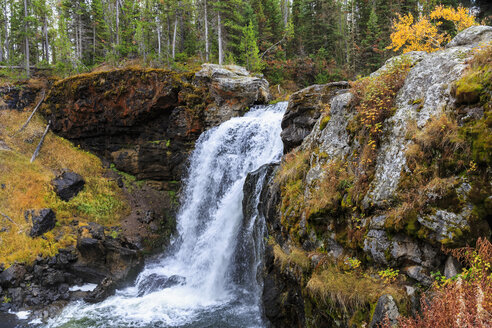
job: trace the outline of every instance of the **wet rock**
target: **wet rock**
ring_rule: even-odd
[[[20,287],[16,287],[18,288],[9,288],[8,291],[8,295],[10,296],[12,304],[22,304],[24,299],[24,293],[22,288]]]
[[[0,286],[5,287],[10,287],[15,286],[23,280],[26,273],[26,269],[23,265],[15,264],[14,264],[8,268],[0,273]]]
[[[266,318],[269,320],[273,327],[305,327],[305,323],[304,302],[300,283],[293,279],[290,275],[282,274],[281,270],[274,262],[273,248],[267,245],[265,257],[265,270],[264,285],[262,297]]]
[[[85,180],[78,174],[70,171],[66,171],[51,181],[51,185],[52,184],[57,195],[64,201],[68,201],[77,195],[83,188],[85,184]]]
[[[378,300],[372,319],[369,325],[370,328],[374,328],[379,327],[379,325],[383,323],[387,316],[392,326],[396,326],[398,317],[400,316],[398,309],[394,300],[392,296],[387,294],[381,296]]]
[[[2,328],[17,328],[19,323],[17,318],[15,314],[12,314],[7,312],[8,308],[3,309],[2,304],[0,304],[0,321],[2,324]]]
[[[197,73],[177,73],[161,69],[121,69],[76,76],[60,81],[54,85],[41,109],[45,116],[52,121],[52,131],[94,152],[105,159],[115,164],[116,169],[133,175],[139,180],[152,180],[156,188],[165,188],[168,181],[180,181],[186,169],[187,158],[197,139],[205,129],[219,124],[232,117],[242,115],[249,106],[266,102],[268,98],[268,82],[263,79],[247,74],[244,69],[237,67],[210,65]],[[121,180],[120,187],[126,185]]]
[[[77,260],[70,268],[71,272],[76,276],[83,278],[86,282],[97,283],[101,282],[104,278],[109,277],[117,284],[133,279],[143,266],[143,258],[142,253],[137,250],[128,248],[127,245],[123,245],[117,240],[111,238],[107,238],[103,240],[92,238],[79,238],[77,245],[77,250],[79,253]]]
[[[284,153],[287,153],[294,148],[298,146],[303,142],[304,138],[310,134],[313,127],[322,113],[329,104],[332,98],[341,90],[347,89],[349,85],[347,81],[330,83],[323,85],[314,85],[297,92],[292,95],[289,101],[288,108],[281,122],[282,130],[281,136],[284,144]]]
[[[97,303],[102,301],[108,297],[114,295],[115,292],[117,287],[115,283],[111,278],[108,277],[103,279],[101,283],[92,291],[88,293],[88,295],[84,297],[84,301],[88,302],[89,303]]]
[[[43,209],[38,212],[31,212],[33,225],[30,231],[30,236],[35,237],[40,236],[46,232],[50,231],[54,228],[56,223],[55,214],[51,209]]]
[[[42,285],[45,286],[52,286],[60,284],[65,282],[65,278],[63,272],[56,270],[52,269],[48,269],[46,273],[45,272],[44,277],[42,280]]]
[[[151,292],[168,288],[178,285],[184,284],[186,280],[183,276],[173,275],[169,277],[160,275],[154,273],[144,278],[138,285],[138,296],[142,296],[146,294]]]

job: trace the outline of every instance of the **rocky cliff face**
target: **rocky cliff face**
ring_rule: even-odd
[[[46,100],[43,110],[44,115],[52,121],[53,131],[102,156],[115,164],[117,169],[134,175],[139,179],[152,180],[165,187],[167,182],[181,180],[189,153],[193,148],[194,142],[205,129],[216,125],[234,116],[241,115],[249,106],[268,102],[268,81],[251,75],[241,67],[205,64],[200,71],[193,73],[179,73],[158,69],[125,69],[79,75],[60,81],[53,86]]]
[[[264,186],[260,211],[266,218],[270,239],[266,257],[264,302],[266,315],[276,327],[292,326],[341,327],[369,324],[379,296],[396,303],[400,311],[407,312],[415,302],[415,284],[427,286],[432,282],[431,272],[456,272],[456,262],[444,254],[442,249],[463,246],[481,236],[490,238],[491,204],[490,80],[492,27],[480,26],[471,28],[456,36],[445,49],[432,53],[416,52],[393,58],[368,78],[355,82],[349,91],[345,83],[311,87],[293,95],[284,119],[282,135],[286,153],[279,168],[269,168],[269,183]],[[384,282],[378,275],[392,275],[391,283]],[[387,308],[397,308],[382,301]]]

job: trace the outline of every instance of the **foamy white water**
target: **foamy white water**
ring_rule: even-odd
[[[172,244],[173,252],[148,265],[138,277],[134,286],[119,291],[102,303],[89,305],[81,301],[68,306],[59,317],[51,320],[46,327],[260,327],[266,326],[262,319],[260,299],[261,290],[256,279],[256,272],[259,265],[259,245],[238,245],[238,240],[252,239],[254,230],[251,223],[238,239],[243,220],[242,209],[243,185],[247,174],[265,164],[280,160],[283,148],[280,136],[280,125],[287,103],[279,103],[275,105],[254,108],[242,118],[234,118],[202,134],[191,157],[190,164],[182,199],[182,207],[178,214],[178,236]],[[252,268],[240,269],[240,275],[252,275],[237,280],[238,265],[233,260],[235,251],[254,252]],[[256,282],[247,284],[238,281]],[[244,233],[252,235],[244,237]]]

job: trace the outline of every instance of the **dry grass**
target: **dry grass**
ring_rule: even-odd
[[[289,254],[285,253],[279,245],[275,244],[273,247],[275,259],[275,262],[283,269],[289,266],[295,265],[302,269],[302,271],[308,271],[311,266],[311,262],[306,252],[301,249],[296,247],[292,247]]]
[[[281,167],[276,177],[276,182],[282,185],[285,185],[304,178],[309,164],[310,155],[308,151],[296,150],[292,152],[285,155],[283,160],[281,164]]]
[[[323,177],[317,181],[316,185],[313,190],[313,196],[308,200],[309,210],[308,216],[327,213],[330,214],[337,214],[341,208],[342,204],[342,197],[346,194],[353,184],[354,176],[349,170],[348,163],[335,160],[330,162],[323,167]]]
[[[29,116],[30,112],[0,111],[0,137],[13,151],[0,151],[0,185],[5,185],[0,191],[0,211],[11,218],[16,224],[11,223],[6,220],[0,222],[10,230],[0,234],[0,263],[10,264],[14,262],[29,262],[39,254],[52,256],[58,249],[74,242],[75,238],[69,224],[72,219],[92,221],[107,225],[116,225],[121,217],[127,213],[128,206],[116,183],[103,177],[104,171],[101,162],[97,157],[74,146],[70,142],[51,133],[47,135],[40,154],[33,163],[29,162],[46,124],[41,117],[35,116],[26,129],[20,133],[15,134]],[[69,169],[83,176],[86,181],[85,188],[74,198],[68,202],[61,201],[53,191],[50,182],[62,169]],[[24,220],[24,213],[27,209],[53,208],[57,217],[57,226],[52,232],[45,234],[46,240],[28,237],[31,223]]]
[[[289,231],[290,235],[296,238],[300,220],[306,206],[304,197],[305,189],[305,185],[304,180],[309,168],[309,163],[310,155],[308,151],[300,151],[296,150],[285,156],[278,173],[275,178],[276,182],[280,184],[281,192],[281,211],[282,215],[281,220],[283,226]]]
[[[386,294],[391,294],[397,303],[401,303],[404,299],[405,294],[401,287],[395,284],[386,284],[381,279],[372,277],[367,273],[363,275],[357,272],[351,271],[340,271],[337,267],[328,264],[319,272],[313,274],[306,286],[310,296],[323,302],[330,308],[336,308],[346,313],[351,313],[356,311],[362,307],[369,307],[376,302],[381,295]]]
[[[459,182],[456,175],[466,169],[468,163],[461,159],[470,153],[469,146],[461,135],[457,122],[444,114],[433,118],[419,131],[415,125],[410,126],[408,136],[413,142],[406,152],[407,163],[410,173],[405,173],[399,187],[399,204],[389,211],[387,224],[389,229],[398,231],[406,228],[408,233],[423,236],[424,231],[414,225],[417,217],[425,210],[426,206],[431,204],[452,209],[461,205],[454,190]],[[432,199],[427,195],[433,195]]]

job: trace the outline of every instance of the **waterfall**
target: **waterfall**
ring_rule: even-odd
[[[133,286],[117,291],[115,295],[101,303],[89,305],[81,301],[67,306],[60,316],[51,320],[46,327],[261,327],[265,326],[261,315],[260,288],[257,281],[258,269],[260,265],[264,230],[264,224],[255,224],[259,219],[257,213],[243,222],[243,187],[247,174],[270,162],[277,161],[281,158],[283,147],[280,137],[282,117],[286,109],[287,103],[279,103],[275,105],[255,107],[243,117],[231,119],[201,135],[191,156],[188,173],[184,186],[181,207],[177,215],[178,233],[169,253],[146,265]],[[264,177],[258,180],[253,201],[257,204],[259,200],[259,189]]]

